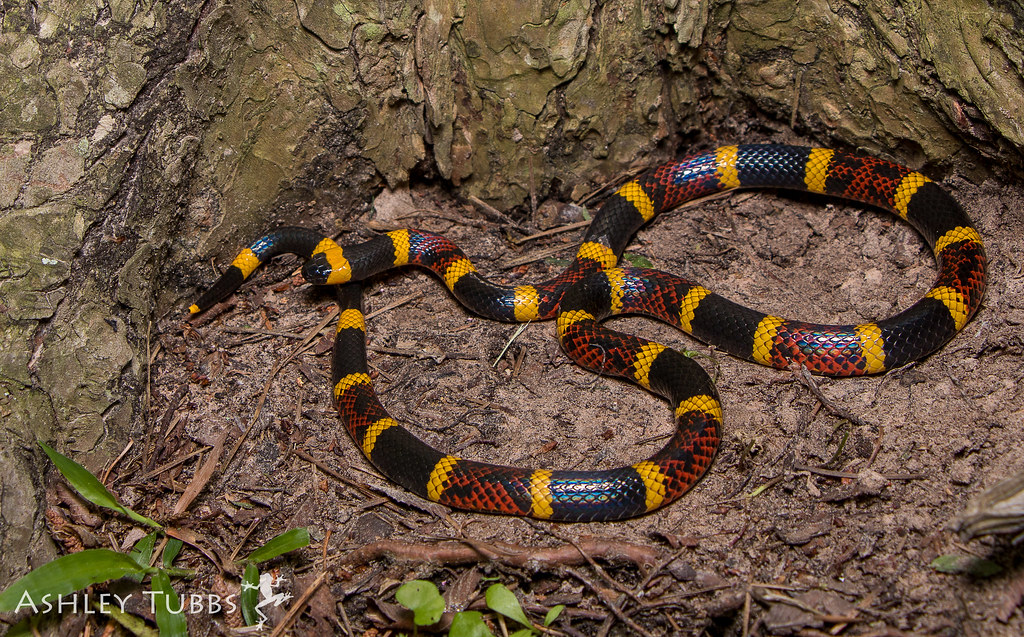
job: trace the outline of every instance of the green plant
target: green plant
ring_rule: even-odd
[[[395,593],[396,599],[401,605],[413,612],[414,629],[435,624],[440,620],[446,603],[434,583],[422,580],[413,580],[402,585]],[[510,637],[529,637],[538,633],[537,626],[529,620],[514,593],[501,583],[491,584],[485,592],[485,600],[488,608],[497,614],[497,619],[502,628],[502,634],[508,634],[504,624],[506,618],[511,620],[524,627],[510,635]],[[449,637],[493,637],[482,613],[475,611],[463,611],[454,614],[449,630]],[[543,622],[543,627],[548,627],[554,622],[564,609],[564,605],[558,605],[548,611]]]
[[[633,253],[623,253],[622,260],[626,261],[630,266],[641,268],[654,268],[653,263],[646,257],[642,255]]]
[[[307,546],[310,541],[308,530],[304,528],[297,528],[285,532],[273,538],[252,552],[242,562],[244,567],[241,590],[239,599],[244,621],[248,626],[261,625],[267,619],[260,610],[258,596],[261,580],[261,576],[257,565],[270,560],[283,554]]]
[[[162,598],[173,593],[169,577],[190,577],[195,574],[191,570],[173,568],[171,564],[181,545],[168,542],[165,548],[162,567],[149,566],[158,533],[164,532],[162,525],[120,503],[98,479],[82,466],[41,442],[40,446],[69,483],[82,497],[96,505],[124,515],[156,530],[137,542],[128,555],[107,549],[89,549],[63,556],[41,566],[14,582],[0,594],[0,612],[16,611],[25,608],[51,610],[55,601],[92,585],[124,577],[131,577],[140,582],[147,575],[151,577],[154,613],[160,634],[173,637],[188,635],[184,617],[179,606],[176,613],[169,600]],[[102,602],[99,610],[107,612]]]
[[[40,446],[68,482],[82,497],[98,506],[126,516],[135,522],[151,527],[153,531],[137,541],[128,554],[106,549],[88,549],[60,557],[39,567],[12,583],[0,593],[0,612],[10,612],[30,608],[35,612],[60,609],[59,600],[93,585],[125,577],[141,582],[146,576],[150,577],[150,601],[160,635],[164,637],[187,637],[187,625],[182,601],[172,586],[171,578],[193,577],[195,571],[172,567],[183,545],[181,540],[167,535],[167,530],[159,523],[134,511],[121,503],[94,475],[77,463],[41,442]],[[245,565],[244,581],[253,584],[250,599],[246,599],[247,590],[244,585],[241,597],[243,616],[250,625],[257,623],[257,590],[260,576],[256,565],[295,549],[309,545],[309,536],[306,529],[293,529],[274,538],[255,550],[241,563]],[[152,634],[152,630],[113,603],[107,604],[102,594],[95,609],[110,616],[134,634]],[[160,566],[150,566],[160,537],[167,539],[162,548]]]
[[[953,554],[945,554],[935,558],[928,565],[939,572],[950,574],[965,574],[981,579],[992,577],[999,574],[1004,570],[1002,566],[992,561],[974,556]]]

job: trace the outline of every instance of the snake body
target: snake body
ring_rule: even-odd
[[[283,228],[262,237],[237,256],[218,281],[189,309],[196,314],[228,296],[262,263],[280,253],[293,253],[308,258],[301,271],[310,283],[330,285],[359,281],[396,267],[414,265],[434,271],[463,305],[481,316],[508,322],[556,318],[560,346],[577,364],[600,373],[624,377],[667,399],[675,410],[676,432],[657,454],[630,466],[594,471],[567,471],[499,466],[459,458],[430,447],[389,416],[376,397],[366,365],[365,330],[359,286],[339,286],[340,315],[333,360],[334,397],[345,426],[368,459],[388,478],[421,496],[460,509],[566,521],[614,520],[635,516],[664,506],[690,489],[709,468],[720,442],[722,409],[711,379],[690,359],[665,346],[598,325],[604,318],[618,314],[639,314],[662,320],[732,355],[780,369],[797,363],[816,373],[842,377],[879,373],[927,356],[953,337],[977,311],[985,289],[986,261],[982,239],[958,203],[926,176],[890,161],[838,150],[778,145],[740,145],[699,153],[649,170],[616,190],[597,212],[571,265],[555,278],[539,284],[505,287],[486,280],[458,247],[441,235],[410,229],[392,231],[357,245],[342,247],[330,239],[301,228]],[[732,189],[749,187],[804,190],[856,201],[891,211],[915,227],[933,250],[939,268],[936,282],[921,300],[891,318],[857,325],[823,325],[784,319],[736,304],[691,281],[658,270],[615,267],[631,235],[659,213],[700,197]]]

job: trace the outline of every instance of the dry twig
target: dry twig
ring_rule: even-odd
[[[316,579],[292,605],[289,609],[285,617],[278,626],[275,627],[271,634],[271,637],[280,637],[294,622],[305,607],[311,597],[319,588],[323,583],[329,573],[325,570]]]

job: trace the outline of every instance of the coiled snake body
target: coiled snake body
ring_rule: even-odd
[[[437,274],[461,303],[477,314],[503,322],[556,318],[558,338],[565,352],[581,366],[600,373],[624,377],[666,398],[674,410],[677,429],[667,444],[653,456],[630,466],[594,471],[567,471],[499,466],[459,458],[428,446],[387,414],[375,395],[366,364],[365,329],[359,286],[339,287],[340,314],[333,361],[334,398],[348,431],[372,464],[393,481],[422,496],[455,508],[566,521],[615,520],[643,514],[672,502],[694,485],[710,466],[720,442],[722,409],[712,381],[697,363],[668,347],[598,325],[607,316],[630,313],[657,318],[737,357],[782,369],[797,362],[815,373],[842,377],[879,373],[927,356],[955,335],[979,308],[985,285],[986,263],[982,240],[957,202],[924,175],[889,161],[837,150],[777,145],[724,146],[651,169],[618,189],[597,212],[571,265],[555,278],[537,285],[502,287],[480,276],[463,251],[442,236],[410,229],[391,231],[361,244],[345,247],[304,228],[282,228],[259,239],[239,255],[210,290],[190,310],[198,313],[233,293],[259,264],[280,253],[294,253],[307,258],[302,273],[310,283],[330,285],[358,281],[395,267],[416,264]],[[616,267],[619,256],[635,231],[659,213],[696,198],[739,187],[798,189],[854,200],[889,210],[914,225],[934,251],[940,274],[923,299],[891,318],[859,325],[822,325],[784,319],[738,305],[691,281],[657,270]]]

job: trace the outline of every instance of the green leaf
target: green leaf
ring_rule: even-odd
[[[149,568],[149,562],[153,554],[157,533],[153,532],[140,539],[133,547],[129,554],[142,568]]]
[[[99,506],[116,511],[128,516],[138,522],[158,529],[162,528],[160,524],[149,518],[135,512],[118,502],[100,481],[81,465],[61,454],[39,440],[41,447],[61,473],[78,493],[91,502]]]
[[[513,592],[501,583],[490,585],[485,594],[486,603],[488,607],[504,616],[517,622],[527,627],[532,627],[531,623],[523,611],[518,600]]]
[[[403,606],[414,612],[414,624],[418,626],[427,626],[437,623],[445,609],[445,601],[434,584],[428,581],[420,580],[414,580],[404,584],[398,588],[395,594],[396,600]]]
[[[565,607],[564,605],[556,605],[548,611],[545,617],[544,622],[544,626],[550,626],[560,615],[564,611]]]
[[[59,595],[66,595],[85,588],[90,585],[131,575],[143,574],[155,571],[149,567],[143,567],[131,556],[106,549],[90,549],[58,558],[37,568],[16,581],[0,594],[0,612],[7,612],[45,602],[44,597],[48,595],[52,599]]]
[[[536,634],[534,630],[528,628],[524,628],[512,633],[511,633],[509,637],[531,637]]]
[[[239,599],[242,612],[243,618],[247,626],[255,625],[259,622],[259,618],[255,608],[258,601],[259,572],[257,566],[250,561],[246,566],[244,571]]]
[[[273,538],[250,554],[245,561],[257,564],[267,561],[287,552],[308,546],[310,542],[310,537],[307,528],[297,528],[285,532]]]
[[[133,559],[143,568],[148,568],[153,553],[157,532],[153,532],[140,539],[133,547],[129,555]],[[144,576],[143,572],[138,574],[129,576],[136,581],[141,582]]]
[[[145,620],[139,617],[126,612],[122,612],[117,605],[100,605],[94,603],[94,607],[113,619],[133,635],[136,637],[159,637],[159,632],[146,625]]]
[[[952,574],[965,574],[980,578],[987,578],[1001,573],[1003,569],[1000,565],[988,560],[971,556],[963,555],[948,554],[937,557],[930,563],[931,567],[940,572]]]
[[[156,621],[161,637],[188,637],[187,623],[184,611],[184,602],[173,589],[169,577],[166,572],[159,570],[154,575],[151,582],[154,594],[152,601]]]
[[[5,637],[35,637],[41,634],[38,628],[41,616],[37,615],[29,615],[17,623],[7,629]]]
[[[624,253],[622,257],[624,260],[633,266],[643,268],[653,268],[653,263],[647,258],[641,255],[632,253]]]
[[[453,618],[449,632],[449,637],[494,637],[484,621],[481,613],[474,611],[464,611],[456,614]]]
[[[178,555],[184,543],[180,539],[171,537],[164,547],[162,555],[162,563],[165,568],[170,568]]]

